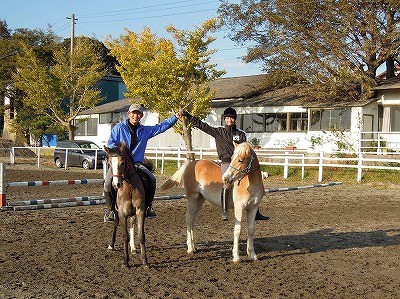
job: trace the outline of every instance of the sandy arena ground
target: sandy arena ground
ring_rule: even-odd
[[[122,266],[123,250],[119,233],[115,251],[106,250],[111,237],[112,225],[101,222],[105,205],[26,211],[0,211],[0,298],[206,298],[400,298],[400,187],[396,185],[344,183],[339,186],[267,194],[261,205],[261,211],[269,216],[270,220],[256,223],[255,249],[259,259],[256,263],[247,261],[245,255],[245,227],[242,232],[241,253],[243,261],[235,265],[231,260],[231,249],[233,238],[233,216],[231,210],[229,222],[221,221],[219,209],[206,204],[200,214],[195,231],[199,252],[191,256],[186,254],[185,200],[155,201],[155,207],[158,214],[157,219],[146,220],[146,242],[148,258],[151,266],[148,270],[141,267],[138,257],[133,256],[129,270]],[[102,184],[85,185],[7,188],[7,199],[19,200],[98,195],[102,193]],[[102,171],[87,171],[76,168],[65,170],[7,165],[7,181],[53,180],[68,179],[102,178]],[[265,188],[294,186],[289,180],[269,178],[265,181]],[[155,195],[179,195],[184,193],[183,189],[175,188],[165,193]],[[158,175],[159,184],[165,180],[164,176]]]

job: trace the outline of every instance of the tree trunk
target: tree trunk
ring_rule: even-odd
[[[186,117],[182,117],[183,135],[183,136],[185,143],[187,153],[186,156],[189,161],[193,161],[195,160],[195,156],[193,152],[192,140],[192,136],[191,131],[192,127]]]
[[[394,62],[394,60],[392,56],[389,56],[386,61],[386,79],[389,79],[395,77]]]
[[[70,141],[74,140],[75,134],[75,128],[76,128],[72,123],[72,121],[70,121],[67,126],[69,136],[69,140],[72,140]]]

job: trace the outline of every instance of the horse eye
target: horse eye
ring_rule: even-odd
[[[243,163],[243,160],[238,160],[239,163]]]

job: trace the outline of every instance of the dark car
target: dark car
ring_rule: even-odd
[[[57,142],[57,146],[54,151],[54,161],[57,167],[62,168],[67,162],[67,166],[77,166],[82,167],[85,169],[89,169],[94,168],[95,164],[95,157],[97,151],[97,164],[96,168],[101,168],[103,165],[103,161],[108,157],[105,151],[101,149],[98,145],[91,141],[81,140],[76,140],[74,141],[61,141]],[[69,154],[66,156],[67,152]]]

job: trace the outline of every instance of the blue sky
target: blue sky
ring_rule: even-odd
[[[124,33],[125,28],[140,33],[145,25],[159,36],[169,37],[164,28],[171,23],[179,29],[193,30],[194,26],[199,25],[206,19],[217,16],[217,12],[220,2],[216,0],[153,0],[149,1],[121,0],[114,1],[104,0],[1,0],[0,19],[6,21],[9,29],[13,30],[17,28],[40,29],[47,30],[50,25],[54,33],[62,37],[69,37],[71,33],[71,20],[66,18],[74,14],[77,20],[75,26],[75,36],[83,35],[96,38],[103,42],[108,36],[116,38]],[[262,73],[258,64],[244,64],[239,57],[246,55],[246,48],[235,44],[227,36],[228,32],[221,31],[214,34],[217,40],[210,46],[218,51],[213,55],[213,62],[218,64],[218,69],[228,71],[224,77],[245,76]]]

